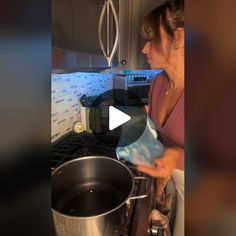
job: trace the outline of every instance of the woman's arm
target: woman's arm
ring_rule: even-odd
[[[138,170],[150,175],[155,178],[156,178],[156,200],[159,201],[161,195],[168,179],[171,175],[176,167],[179,160],[183,154],[184,150],[184,149],[177,147],[165,147],[164,151],[161,157],[157,157],[159,158],[154,162],[154,167],[152,168],[142,165],[137,165]]]
[[[178,147],[165,147],[164,151],[161,157],[157,157],[159,158],[154,162],[154,167],[151,168],[146,166],[141,165],[137,165],[138,170],[142,171],[143,172],[156,178],[162,178],[164,179],[169,178],[176,167],[179,160],[183,152],[183,149]]]

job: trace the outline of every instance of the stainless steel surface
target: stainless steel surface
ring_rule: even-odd
[[[151,210],[155,209],[156,211],[156,220],[151,220],[149,225],[148,234],[150,236],[171,236],[173,232],[175,221],[176,208],[177,194],[176,189],[173,178],[169,178],[166,184],[161,196],[159,200],[157,201],[153,198]]]
[[[122,235],[124,222],[123,221],[127,207],[126,203],[132,196],[134,185],[134,176],[128,167],[119,161],[107,157],[97,156],[92,156],[88,157],[78,158],[63,164],[55,169],[52,173],[52,211],[57,234],[59,236],[74,236],[78,235],[83,236],[88,236],[92,235],[101,236]],[[101,181],[112,187],[114,191],[122,193],[119,199],[119,204],[115,207],[105,212],[101,212],[95,215],[82,216],[78,216],[71,214],[66,214],[60,209],[58,207],[61,203],[63,196],[68,193],[76,186],[82,186],[95,181]]]
[[[149,235],[152,236],[159,236],[157,235],[166,236],[170,236],[170,230],[168,226],[169,226],[169,219],[168,217],[157,210],[156,214],[158,214],[158,220],[151,220],[151,226],[148,231]]]
[[[120,232],[122,232],[122,224],[117,224],[116,226],[116,223],[120,221],[120,217],[118,212],[114,212],[104,216],[103,217],[99,217],[87,219],[78,219],[66,217],[62,217],[62,216],[56,213],[52,213],[54,214],[54,219],[56,226],[56,231],[57,236],[90,236],[94,235],[99,236],[117,236],[115,235],[120,236]],[[122,209],[119,210],[122,211]]]
[[[169,220],[169,227],[172,234],[175,220],[176,196],[176,190],[173,184],[172,178],[168,181],[163,196],[163,203],[160,204],[155,201],[155,183],[154,179],[138,171],[135,167],[128,164],[129,163],[124,163],[132,172],[134,176],[145,176],[149,178],[148,189],[149,194],[148,197],[137,200],[138,201],[132,200],[126,208],[124,217],[121,220],[124,230],[121,236],[147,236],[150,231],[153,223],[149,221],[149,216],[152,210],[153,209],[157,209],[163,214],[168,216]],[[104,143],[98,140],[91,134],[86,133],[86,132],[78,134],[70,132],[52,145],[52,167],[56,168],[63,163],[80,157],[97,155],[108,156],[115,159],[116,157],[115,150],[116,146],[116,142],[112,143],[110,139]],[[147,181],[133,181],[135,183],[132,196],[143,195],[147,190]],[[163,236],[163,232],[161,229],[160,235]],[[79,228],[77,232],[81,232]],[[55,232],[52,236],[56,236]]]
[[[136,69],[150,69],[146,62],[146,58],[142,52],[142,48],[145,42],[142,38],[140,33],[143,20],[146,15],[153,9],[159,5],[161,1],[159,0],[120,0],[119,13],[120,36],[118,53],[119,57],[119,63],[122,61],[126,61],[127,68]]]
[[[153,201],[155,196],[154,186],[154,182],[153,178],[150,177],[150,185],[149,193],[150,193],[147,198],[139,199],[141,200],[136,201],[134,216],[132,220],[132,227],[130,231],[129,236],[147,236],[148,234],[148,230],[150,222],[149,220],[150,218],[150,213],[152,209],[153,205]],[[139,194],[145,191],[147,186],[145,182],[141,182],[140,188],[139,190]]]
[[[116,82],[118,85],[118,81],[123,81],[124,83],[123,87],[124,86],[125,86],[124,88],[126,89],[131,86],[135,86],[150,85],[153,76],[152,76],[149,74],[128,74],[126,75],[115,75],[114,79],[115,84],[117,87]]]
[[[99,20],[98,30],[98,34],[100,46],[102,50],[104,56],[106,57],[106,54],[102,40],[102,26],[103,20],[106,10],[106,5],[107,7],[106,3],[107,5],[106,1],[105,1],[103,6]]]
[[[69,73],[81,71],[95,72],[108,67],[107,59],[104,56],[102,52],[101,55],[90,53],[86,53],[79,51],[73,51],[60,48],[52,48],[52,69],[54,73]],[[113,60],[113,64],[118,63],[116,60]]]
[[[109,25],[110,21],[110,14],[109,1],[106,1],[106,5],[107,17],[107,55],[111,54],[110,53],[110,23]]]
[[[119,26],[118,17],[113,3],[112,0],[109,0],[113,14],[115,20],[116,30],[116,35],[113,48],[111,52],[110,59],[110,65],[114,56],[118,46],[119,34]]]
[[[141,195],[130,197],[129,200],[141,199],[144,198],[148,197],[148,193],[149,195],[148,190],[148,188],[147,190],[149,183],[149,178],[140,176],[141,177],[136,177],[135,175],[134,180],[145,180],[146,182],[146,193]]]
[[[108,66],[112,66],[112,61],[114,56],[117,49],[119,37],[119,26],[118,17],[113,3],[112,0],[106,0],[103,6],[99,20],[98,33],[99,41],[102,51],[108,62]],[[114,44],[111,51],[110,50],[110,6],[115,21],[116,31],[116,35],[115,39]],[[107,12],[107,27],[106,25],[107,30],[106,34],[107,38],[107,46],[105,51],[104,45],[102,39],[102,26],[104,18],[105,12]]]
[[[165,204],[157,204],[156,200],[155,185],[155,179],[150,178],[150,188],[148,197],[140,200],[136,202],[136,205],[133,219],[132,228],[130,232],[129,236],[148,236],[146,235],[152,236],[156,235],[161,236],[168,236],[172,235],[176,204],[175,199],[176,191],[171,178],[167,183],[164,191],[163,198],[164,202],[167,202],[169,197],[173,200],[171,202],[171,206]],[[160,225],[160,223],[156,224],[157,222],[150,221],[150,214],[154,208],[160,211],[165,220],[163,221],[164,225]],[[139,193],[141,193],[146,189],[146,185],[143,181],[141,184]]]
[[[117,93],[117,98],[120,103],[124,105],[137,105],[140,103],[148,104],[148,95],[151,82],[153,78],[153,75],[147,74],[128,74],[126,75],[115,75],[113,81],[113,89],[119,89],[127,91],[127,92],[126,96],[120,97]]]

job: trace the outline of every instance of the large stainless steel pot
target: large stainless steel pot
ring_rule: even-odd
[[[134,185],[136,179],[148,181],[146,177],[134,177],[129,168],[119,161],[107,157],[97,156],[91,156],[76,159],[65,163],[57,168],[52,173],[52,210],[57,236],[113,236],[122,234],[124,222],[122,220],[129,202],[131,200],[147,197],[147,194],[139,196],[132,196]]]

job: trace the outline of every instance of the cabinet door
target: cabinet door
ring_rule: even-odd
[[[73,4],[73,23],[75,39],[75,46],[78,51],[82,51],[88,53],[98,54],[102,55],[102,51],[100,47],[98,33],[99,20],[101,13],[105,0],[72,0]],[[111,10],[110,11],[110,43],[111,47],[114,40],[115,35],[114,23]],[[106,46],[106,29],[107,28],[103,27],[102,38]],[[116,9],[118,15],[119,4],[119,0],[113,0],[113,3]],[[104,27],[106,24],[106,16],[105,14],[103,25]]]
[[[98,25],[100,13],[103,5],[104,0],[72,0],[73,6],[72,12],[73,14],[73,22],[75,41],[75,49],[79,51],[89,53],[100,54],[102,53],[99,45],[98,32]]]
[[[99,43],[98,30],[99,20],[103,6],[104,6],[105,0],[52,0],[52,47],[76,51],[77,59],[77,68],[106,68],[108,64],[103,54]],[[110,50],[114,43],[115,35],[115,24],[111,15],[110,17]],[[105,14],[103,26],[102,37],[105,45],[107,45],[106,38],[106,16]],[[112,0],[118,13],[119,7],[119,0]],[[116,55],[113,61],[113,66],[117,65],[117,58]],[[67,55],[69,54],[63,51],[62,55]],[[110,9],[110,16],[112,13]]]
[[[157,7],[164,2],[162,1],[164,0],[141,0],[141,4],[140,19],[140,25],[138,29],[139,31],[139,39],[140,39],[138,43],[138,47],[137,49],[139,53],[139,55],[137,63],[137,67],[140,68],[145,68],[143,69],[149,68],[148,64],[146,62],[146,57],[142,52],[143,47],[146,42],[142,36],[141,35],[141,30],[142,24],[145,18],[149,13],[152,10]]]
[[[161,2],[161,0],[120,0],[120,20],[119,18],[120,26],[120,37],[119,58],[119,62],[126,62],[126,66],[133,69],[147,69],[148,67],[145,56],[143,55],[142,50],[145,42],[142,37],[141,32],[142,23],[146,15],[154,8],[158,6]]]
[[[52,0],[51,8],[52,20],[52,46],[67,49],[74,49],[74,38],[73,34],[72,15],[72,0]]]

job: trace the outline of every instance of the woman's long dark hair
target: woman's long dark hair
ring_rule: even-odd
[[[145,19],[143,24],[142,29],[143,36],[147,39],[153,38],[158,41],[160,40],[160,25],[162,25],[167,33],[172,37],[174,36],[174,33],[176,29],[180,27],[184,27],[184,0],[167,0],[166,2],[161,5],[150,12]]]

